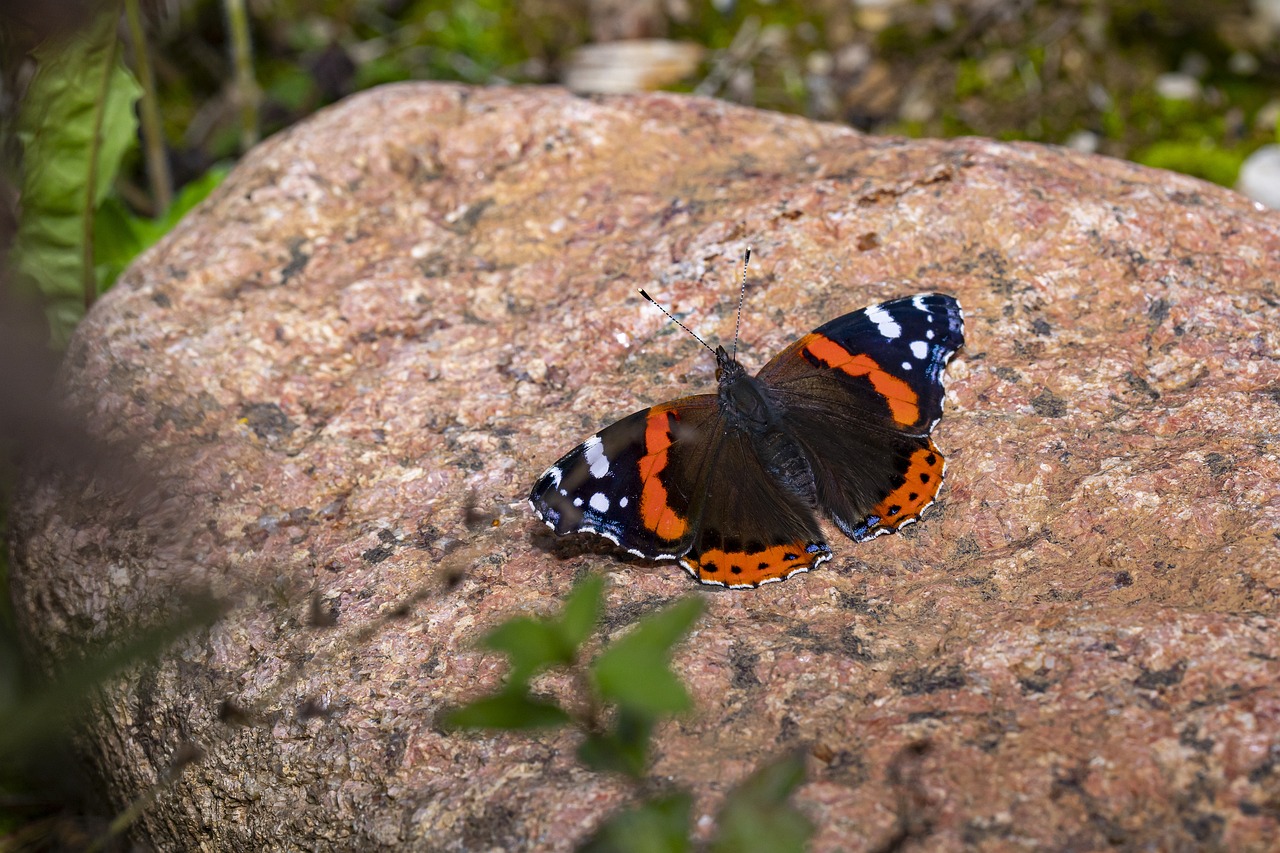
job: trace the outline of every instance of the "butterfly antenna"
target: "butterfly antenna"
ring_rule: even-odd
[[[745,252],[742,270],[739,301],[735,323],[735,328],[732,358],[736,361],[736,351],[738,339],[746,282],[747,270],[751,254],[751,250],[749,246]]]
[[[714,354],[715,350],[710,347],[707,343],[671,314],[651,297],[644,289],[639,291],[642,296],[656,307],[673,322],[692,336],[696,340]]]

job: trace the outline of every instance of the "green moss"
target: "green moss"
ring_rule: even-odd
[[[979,63],[973,60],[961,60],[956,67],[956,77],[954,89],[955,98],[959,100],[984,94],[988,86],[985,76],[982,72]]]
[[[1210,142],[1160,141],[1144,147],[1135,153],[1134,160],[1145,165],[1180,172],[1197,177],[1225,186],[1231,186],[1235,183],[1241,165],[1247,154],[1245,150],[1220,148]]]

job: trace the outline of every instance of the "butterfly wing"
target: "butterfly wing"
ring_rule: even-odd
[[[727,429],[714,396],[701,394],[639,411],[593,435],[549,468],[535,484],[528,499],[535,513],[558,534],[585,532],[597,534],[648,560],[678,558],[686,569],[702,583],[741,588],[784,579],[830,558],[811,505],[785,490],[763,468],[757,448],[745,433]]]
[[[591,532],[648,559],[677,558],[700,582],[740,588],[784,579],[831,558],[814,513],[819,506],[849,537],[862,541],[914,521],[933,501],[942,480],[944,461],[929,437],[942,412],[942,372],[963,341],[963,319],[957,301],[942,294],[923,294],[873,306],[835,319],[797,341],[768,363],[756,377],[783,413],[775,429],[746,429],[727,420],[720,397],[707,395],[684,398],[634,413],[597,433],[549,468],[533,487],[529,500],[534,512],[557,533]]]
[[[801,447],[811,466],[818,504],[847,535],[859,542],[895,530],[915,520],[933,502],[943,477],[944,460],[929,436],[942,413],[943,370],[963,341],[963,316],[957,300],[944,294],[920,294],[872,306],[832,320],[790,345],[757,374],[784,409],[786,433]]]
[[[757,587],[763,583],[779,581],[808,570],[832,556],[822,536],[811,501],[785,487],[782,480],[766,470],[765,459],[771,465],[787,466],[787,455],[797,453],[795,445],[781,440],[771,448],[766,446],[768,438],[753,437],[743,430],[725,430],[706,480],[705,498],[698,518],[697,531],[692,547],[681,563],[699,582],[736,588]]]
[[[636,412],[599,431],[554,464],[536,481],[529,498],[533,511],[558,534],[585,532],[600,535],[638,556],[650,559],[671,559],[687,554],[694,542],[701,495],[699,487],[714,454],[719,422],[717,398],[709,394],[684,398]]]

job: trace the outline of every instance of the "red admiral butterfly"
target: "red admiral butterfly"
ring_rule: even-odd
[[[599,431],[550,467],[535,484],[529,498],[532,509],[557,534],[590,531],[645,559],[677,559],[699,582],[736,588],[755,587],[808,570],[832,557],[816,517],[819,509],[853,540],[861,542],[913,522],[933,503],[944,474],[944,459],[929,437],[942,412],[944,368],[963,341],[963,315],[952,296],[928,292],[870,306],[830,321],[787,347],[753,377],[722,347],[716,347],[718,393],[684,397],[634,413]]]

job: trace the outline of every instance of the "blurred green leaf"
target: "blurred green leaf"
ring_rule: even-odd
[[[454,61],[441,64],[470,82],[488,82],[488,77],[492,70],[507,62],[520,59],[523,53],[518,44],[518,34],[512,27],[503,25],[512,18],[506,0],[460,0],[446,5],[446,16],[438,19],[440,25],[432,28],[432,46],[445,56],[455,57]],[[457,61],[466,58],[466,63]]]
[[[135,216],[115,197],[106,198],[94,218],[95,264],[99,283],[104,289],[114,283],[126,266],[139,254],[157,242],[166,234],[193,208],[216,188],[230,171],[230,166],[215,166],[193,181],[184,186],[164,215],[153,219]]]
[[[605,581],[601,575],[588,575],[576,584],[566,599],[564,609],[559,622],[562,639],[567,645],[576,650],[590,635],[597,623],[599,618]]]
[[[143,250],[140,228],[136,227],[137,220],[118,198],[108,197],[96,212],[94,220],[94,257],[98,280],[105,287],[114,281],[131,259]]]
[[[94,214],[117,176],[124,153],[136,143],[136,119],[133,108],[141,89],[120,60],[116,34],[117,12],[110,5],[93,24],[60,41],[44,44],[33,53],[38,67],[21,105],[14,132],[24,151],[21,184],[22,211],[11,260],[18,279],[44,296],[55,342],[62,343],[72,330],[66,319],[80,317],[88,296],[97,295],[93,269],[85,267],[90,254]]]
[[[354,89],[361,90],[384,84],[398,82],[410,79],[413,75],[413,71],[402,57],[398,55],[392,56],[379,56],[362,63],[357,67],[353,82]]]
[[[525,617],[515,617],[504,622],[488,633],[479,643],[483,648],[504,653],[510,661],[509,683],[513,685],[526,685],[532,676],[545,669],[558,664],[569,664],[573,657],[566,648],[560,632],[555,624],[541,619]]]
[[[28,750],[43,739],[63,735],[76,716],[90,706],[90,697],[94,690],[126,669],[161,655],[177,640],[212,623],[225,612],[225,604],[213,599],[195,599],[162,623],[133,631],[127,640],[109,647],[91,650],[80,660],[66,665],[44,689],[34,694],[15,697],[12,704],[0,705],[0,765],[21,750]]]
[[[572,664],[577,658],[579,645],[589,636],[599,617],[604,584],[602,577],[591,575],[576,584],[567,597],[560,616],[547,618],[514,617],[497,626],[480,641],[481,647],[505,653],[512,663],[508,681],[513,685],[524,684],[537,673],[552,666]]]
[[[552,727],[562,725],[570,721],[569,715],[553,703],[534,698],[523,689],[507,691],[480,699],[454,710],[446,716],[445,725],[460,728],[485,728],[509,730],[517,730]]]
[[[586,765],[594,770],[619,772],[635,778],[641,778],[647,768],[650,738],[653,727],[653,718],[631,712],[624,708],[619,710],[612,728],[604,733],[594,733],[585,738],[578,750],[578,757]]]
[[[603,823],[579,849],[580,853],[682,853],[692,849],[689,837],[693,798],[689,793],[682,791],[646,802],[639,806],[616,814]]]
[[[266,83],[265,88],[267,97],[281,104],[291,110],[299,110],[311,99],[316,98],[316,83],[312,76],[304,69],[294,65],[283,65],[274,69],[275,73],[265,77]]]
[[[758,769],[728,794],[718,817],[719,831],[711,847],[712,853],[740,853],[744,851],[758,851],[772,853],[803,853],[807,841],[813,831],[812,823],[790,802],[790,797],[805,779],[804,752],[795,751]]]
[[[591,665],[591,674],[602,697],[618,704],[621,708],[652,716],[680,712],[690,707],[691,701],[682,683],[669,667],[671,649],[686,633],[701,614],[703,606],[699,598],[687,598],[653,615],[641,620],[632,631],[612,643]]]

